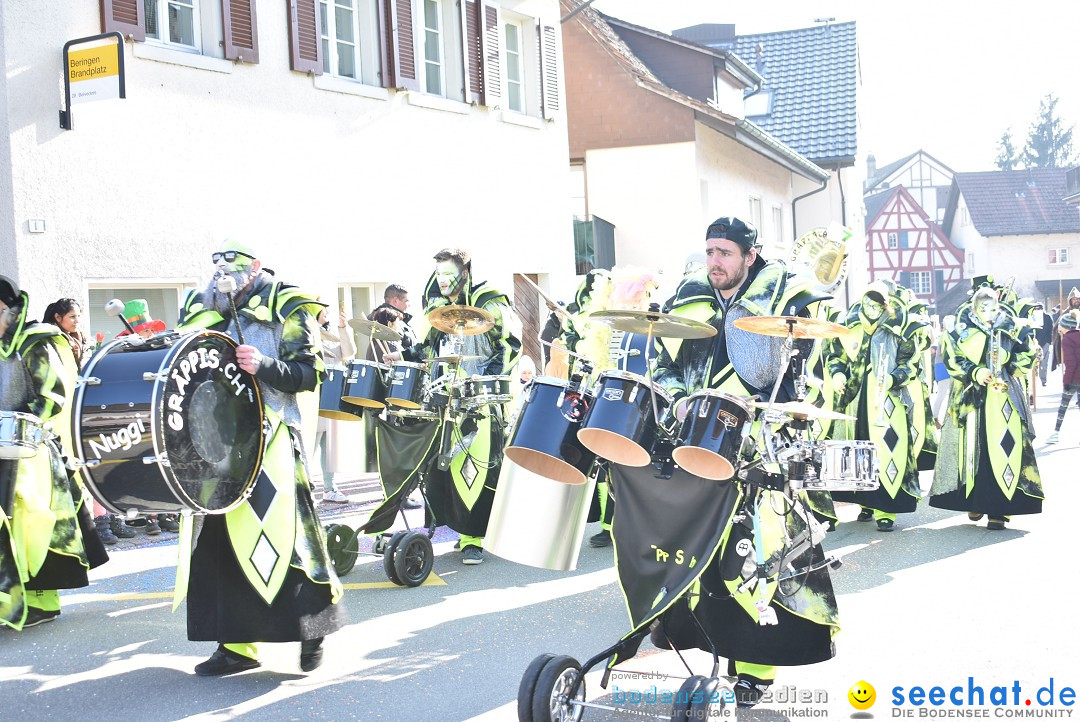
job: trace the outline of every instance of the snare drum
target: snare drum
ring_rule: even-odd
[[[487,404],[508,403],[514,399],[510,390],[511,376],[478,376],[464,380],[462,404],[470,410]]]
[[[241,370],[236,361],[236,342],[225,334],[204,330],[189,334],[165,333],[148,340],[129,337],[107,343],[90,360],[76,389],[72,422],[74,451],[90,492],[110,511],[123,514],[192,511],[211,514],[226,513],[246,500],[260,470],[264,448],[262,397],[254,377]]]
[[[341,397],[344,401],[363,407],[377,409],[385,408],[386,390],[386,380],[390,373],[390,366],[366,360],[352,360],[348,366],[344,389]]]
[[[425,364],[412,362],[399,361],[393,364],[391,371],[391,381],[385,400],[388,405],[408,409],[422,409],[425,389],[428,383],[429,373]]]
[[[548,479],[569,484],[585,484],[596,455],[583,445],[578,436],[581,420],[594,400],[588,392],[581,394],[568,392],[568,383],[564,380],[547,377],[535,377],[523,391],[523,404],[504,452],[516,465]]]
[[[0,459],[21,459],[33,457],[37,454],[44,434],[41,419],[35,415],[22,412],[0,411]]]
[[[319,417],[343,421],[361,421],[363,417],[363,411],[361,407],[347,401],[343,396],[349,375],[345,368],[336,366],[327,367],[327,378],[321,383],[320,392]]]
[[[873,491],[879,488],[879,464],[875,442],[866,440],[830,440],[814,442],[813,459],[812,465],[817,471],[816,478],[810,473],[800,486],[806,490],[841,491]]]
[[[586,447],[601,457],[625,466],[647,466],[651,461],[651,449],[655,442],[657,430],[656,419],[664,419],[671,406],[671,397],[666,391],[639,375],[621,371],[607,371],[602,374],[594,391],[595,399],[577,435]],[[656,403],[655,416],[653,406],[654,395]]]
[[[714,480],[727,480],[735,475],[743,433],[754,420],[754,408],[750,406],[748,400],[716,390],[706,389],[693,394],[686,400],[687,410],[680,436],[681,445],[672,452],[672,459],[689,473],[702,478]]]

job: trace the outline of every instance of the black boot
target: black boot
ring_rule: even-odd
[[[97,517],[94,521],[96,530],[101,540],[104,544],[113,545],[118,542],[118,538],[112,531],[110,527],[108,514]]]
[[[109,524],[112,532],[116,537],[125,539],[132,538],[136,535],[135,531],[128,527],[123,519],[116,515],[109,515]]]
[[[323,651],[322,646],[324,637],[320,637],[310,640],[305,640],[301,642],[300,660],[300,667],[303,672],[311,672],[320,666],[322,662]]]

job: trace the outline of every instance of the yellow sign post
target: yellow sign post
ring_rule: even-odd
[[[117,32],[110,33],[73,40],[65,44],[63,51],[65,78],[65,93],[67,108],[60,111],[60,127],[69,130],[73,128],[71,108],[73,104],[126,97],[123,46],[123,36]]]

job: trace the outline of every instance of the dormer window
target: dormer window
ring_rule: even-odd
[[[744,98],[744,112],[746,117],[759,117],[771,115],[772,110],[773,90],[763,89],[755,93]]]

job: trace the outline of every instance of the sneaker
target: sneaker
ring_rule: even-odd
[[[890,532],[894,530],[895,522],[891,519],[883,518],[877,520],[877,530],[881,532]]]
[[[589,545],[592,547],[606,547],[611,545],[612,541],[609,530],[603,529],[602,531],[589,538]]]
[[[179,531],[180,526],[175,516],[171,514],[160,515],[158,519],[158,525],[163,531],[172,532],[174,533]]]
[[[338,490],[334,489],[323,494],[322,500],[323,502],[339,504],[349,504],[349,498]]]
[[[737,707],[745,709],[754,707],[759,702],[769,685],[757,684],[745,678],[739,678],[734,687],[734,691]]]
[[[229,651],[219,644],[218,648],[209,659],[195,666],[194,671],[197,676],[223,676],[261,667],[261,662]]]
[[[856,521],[863,522],[869,521],[873,519],[873,509],[863,508],[860,512]]]
[[[128,539],[136,536],[136,532],[127,525],[123,519],[116,515],[110,515],[110,528],[112,532],[117,538]]]
[[[477,565],[483,563],[483,553],[481,547],[469,546],[463,550],[462,557],[463,564],[468,565]]]
[[[1055,444],[1059,442],[1059,432],[1055,430],[1047,439],[1047,444]]]
[[[320,637],[312,640],[306,640],[301,642],[300,660],[300,667],[303,672],[311,672],[320,666],[322,662],[323,652],[322,645],[324,637]]]
[[[103,515],[94,519],[95,529],[99,537],[104,544],[111,545],[118,543],[118,538],[111,530],[109,524],[109,519],[107,515]]]
[[[402,507],[405,509],[416,509],[423,508],[424,504],[422,498],[417,498],[413,495],[410,495],[403,500]]]
[[[155,516],[148,518],[147,523],[144,529],[145,534],[150,535],[160,535],[162,531]]]
[[[23,626],[25,628],[35,626],[53,621],[60,615],[60,610],[51,610],[53,611],[44,610],[34,607],[28,607],[26,620]]]

